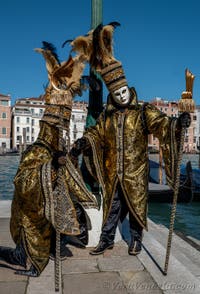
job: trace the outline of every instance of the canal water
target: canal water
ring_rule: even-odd
[[[192,202],[187,204],[179,203],[177,205],[176,216],[174,228],[176,230],[200,240],[200,202]],[[0,156],[0,206],[1,204],[1,200],[12,200],[14,188],[13,181],[15,175],[19,164],[19,156]],[[154,222],[158,224],[162,224],[169,227],[169,222],[171,210],[171,204],[163,203],[149,203],[149,209],[148,215]],[[185,154],[183,158],[183,164],[190,160],[193,168],[198,168],[198,155],[189,155]],[[154,155],[150,155],[150,159],[158,162],[158,154]]]

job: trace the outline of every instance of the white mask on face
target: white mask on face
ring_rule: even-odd
[[[127,105],[125,104],[129,103],[130,99],[130,92],[128,86],[124,86],[120,88],[121,89],[115,90],[112,94],[112,96],[115,102],[120,105]]]

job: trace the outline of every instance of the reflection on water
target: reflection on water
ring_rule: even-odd
[[[193,168],[198,168],[199,156],[198,154],[183,154],[183,156],[181,164],[185,164],[184,165],[189,161],[191,161],[192,167]],[[157,154],[151,154],[150,153],[149,158],[154,161],[159,162],[159,155]]]
[[[193,202],[186,204],[178,203],[177,208],[175,224],[174,229],[182,232],[187,235],[193,236],[195,238],[200,239],[200,202]],[[17,170],[19,162],[19,156],[0,156],[0,200],[5,200],[12,199],[14,189],[13,180]],[[171,205],[163,203],[149,203],[149,216],[155,223],[159,223],[169,227],[169,222],[171,210]],[[193,167],[197,167],[198,159],[198,155],[184,155],[183,162],[188,162],[186,161],[191,160]],[[149,157],[153,160],[158,161],[158,154],[154,154]]]
[[[175,230],[180,231],[186,235],[189,235],[195,238],[200,240],[200,202],[194,202],[190,203],[178,203],[177,205],[175,222],[174,227]],[[162,224],[169,227],[170,218],[171,210],[171,204],[163,203],[157,203],[153,202],[149,204],[149,217],[156,223]],[[199,156],[198,154],[183,154],[182,164],[186,164],[190,160],[193,168],[198,168]],[[159,154],[150,154],[150,159],[154,161],[159,162]]]
[[[13,180],[17,170],[19,162],[20,157],[18,156],[0,156],[0,200],[8,200],[12,199],[13,195],[14,187]]]
[[[191,203],[178,203],[177,205],[175,222],[174,227],[174,229],[183,233],[186,235],[188,235],[200,240],[200,202],[193,202]],[[169,228],[171,209],[171,204],[163,203],[149,203],[149,218],[153,220],[155,223],[164,225]]]

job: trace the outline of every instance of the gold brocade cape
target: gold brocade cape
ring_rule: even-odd
[[[168,183],[173,189],[175,176],[175,167],[177,155],[177,147],[178,145],[176,133],[176,119],[167,116],[158,110],[155,106],[148,104],[144,107],[133,98],[131,103],[127,108],[122,111],[113,105],[108,97],[108,103],[104,112],[100,114],[96,126],[88,128],[83,135],[90,143],[92,152],[88,152],[83,156],[88,169],[95,179],[97,179],[102,188],[103,200],[103,225],[106,221],[109,214],[117,183],[120,182],[129,209],[136,218],[143,228],[148,229],[147,224],[148,177],[149,173],[148,148],[148,133],[151,133],[159,139],[164,158],[165,168]]]
[[[11,211],[10,229],[13,240],[17,244],[23,242],[26,252],[31,262],[41,274],[48,262],[50,253],[51,237],[55,223],[56,197],[61,201],[61,232],[65,234],[76,235],[80,233],[75,209],[71,197],[75,198],[80,203],[85,207],[97,207],[96,199],[87,189],[81,177],[71,162],[68,156],[66,165],[62,167],[61,186],[57,192],[56,172],[51,166],[52,157],[54,152],[58,151],[59,132],[55,124],[50,124],[41,120],[40,132],[37,141],[27,149],[22,156],[14,181],[15,188]]]

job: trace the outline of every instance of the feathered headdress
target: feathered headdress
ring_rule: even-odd
[[[71,49],[72,52],[76,52],[79,56],[86,61],[89,61],[92,51],[92,46],[93,30],[90,30],[86,35],[80,36],[79,36],[73,40],[67,40],[62,44],[62,48],[68,43],[70,43]]]
[[[67,100],[72,99],[76,95],[82,95],[81,82],[81,78],[83,71],[85,67],[85,60],[82,55],[78,55],[74,57],[70,55],[68,59],[64,62],[60,62],[54,45],[47,42],[43,42],[43,48],[36,48],[35,51],[40,53],[44,56],[46,63],[47,72],[48,72],[49,85],[46,91],[46,102],[49,104],[55,104],[62,105],[70,103],[61,97],[64,95],[69,98]]]
[[[112,92],[124,86],[127,86],[127,82],[123,68],[121,62],[120,62],[114,58],[113,49],[113,36],[114,30],[117,26],[121,25],[117,22],[112,22],[107,25],[103,26],[102,24],[98,25],[96,29],[93,32],[93,41],[92,52],[90,56],[90,60],[89,61],[92,69],[99,73],[104,81],[109,91]]]
[[[85,65],[85,60],[82,56],[78,55],[73,58],[70,54],[68,59],[64,62],[60,62],[54,45],[47,42],[43,42],[43,48],[36,48],[35,51],[41,53],[44,57],[46,62],[46,66],[48,74],[49,83],[46,89],[45,94],[45,101],[47,105],[42,120],[55,125],[61,125],[68,130],[69,127],[69,123],[71,115],[72,101],[75,95],[81,95],[83,90],[81,79]]]
[[[113,55],[113,33],[115,28],[121,25],[117,22],[112,22],[107,25],[103,26],[103,24],[99,24],[93,32],[93,36],[92,43],[93,41],[92,47],[92,51],[90,56],[90,60],[89,60],[91,67],[97,71],[99,71],[104,67],[111,63],[111,62],[115,61],[115,59]]]

